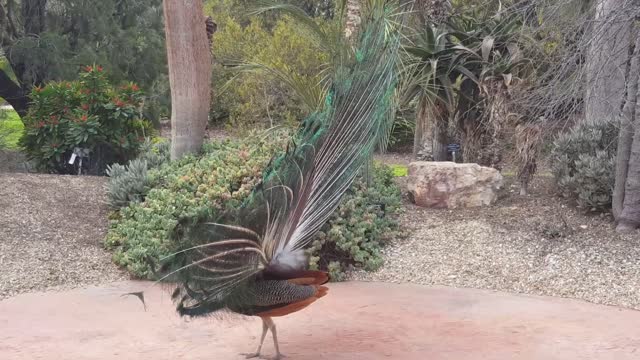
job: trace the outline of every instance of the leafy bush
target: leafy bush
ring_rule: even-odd
[[[150,184],[149,183],[148,170],[156,168],[169,160],[169,144],[166,140],[154,144],[147,139],[143,144],[140,152],[141,154],[139,158],[129,161],[128,165],[115,164],[107,167],[107,175],[110,177],[107,188],[107,193],[109,205],[113,208],[117,209],[127,205],[132,202],[142,202]]]
[[[150,123],[139,118],[139,110],[143,96],[137,85],[132,83],[115,89],[107,80],[101,66],[87,66],[80,75],[80,80],[73,82],[52,82],[43,88],[35,87],[30,96],[33,104],[24,120],[26,128],[20,142],[29,160],[33,160],[37,168],[43,171],[70,174],[77,173],[78,160],[72,165],[67,163],[75,148],[89,149],[89,163],[84,168],[91,174],[102,174],[108,165],[114,163],[123,163],[135,157],[145,136],[151,133]]]
[[[279,124],[295,124],[309,112],[300,101],[294,101],[299,94],[281,80],[266,71],[240,71],[236,68],[223,66],[228,62],[241,62],[266,66],[275,71],[297,79],[296,81],[317,85],[322,79],[321,71],[328,58],[328,54],[320,49],[300,28],[295,21],[285,16],[277,20],[271,29],[258,17],[250,18],[248,24],[243,25],[231,15],[223,16],[216,14],[219,29],[214,36],[213,44],[216,61],[213,67],[213,89],[222,89],[214,99],[211,110],[211,118],[215,121],[225,120],[232,129],[252,129],[257,125],[267,127]]]
[[[0,109],[0,150],[13,150],[17,148],[17,144],[24,127],[20,118],[16,112],[12,110],[4,110]]]
[[[214,217],[223,211],[237,209],[261,179],[262,172],[274,154],[282,149],[286,141],[282,136],[253,137],[209,143],[200,157],[190,156],[149,170],[144,185],[133,190],[143,201],[130,203],[112,215],[111,227],[106,239],[107,247],[114,250],[114,261],[139,277],[147,277],[151,275],[147,259],[156,260],[173,252],[178,247],[173,238],[178,225],[189,220]],[[343,270],[350,264],[361,265],[368,269],[374,269],[381,264],[379,248],[384,241],[397,233],[397,226],[393,216],[398,210],[400,202],[400,190],[392,183],[393,175],[389,168],[377,166],[371,186],[367,187],[361,182],[356,183],[351,189],[339,209],[324,228],[311,250],[311,266],[330,270],[335,280],[341,279]]]
[[[127,205],[132,202],[141,202],[148,186],[148,165],[145,160],[135,159],[130,161],[127,166],[116,164],[107,168],[107,174],[110,178],[107,189],[107,193],[109,205],[113,208],[119,208]]]
[[[580,208],[595,210],[607,210],[611,205],[614,180],[618,128],[615,123],[609,121],[596,123],[581,122],[569,132],[561,135],[555,140],[552,151],[552,169],[558,188],[563,196],[575,199]]]
[[[345,270],[352,265],[362,266],[365,270],[372,271],[378,269],[383,263],[380,250],[383,245],[390,240],[400,235],[400,231],[395,217],[401,210],[401,195],[399,187],[394,183],[394,171],[386,165],[374,165],[372,180],[368,185],[361,177],[354,183],[343,199],[341,204],[325,226],[318,234],[309,251],[311,268],[320,268],[329,270],[332,281],[339,281],[343,279]]]
[[[114,215],[110,230],[106,239],[106,245],[114,250],[114,261],[119,265],[125,267],[136,276],[145,277],[151,275],[146,258],[157,259],[174,251],[178,245],[171,240],[177,224],[185,219],[196,219],[204,217],[214,217],[223,209],[237,208],[261,178],[262,171],[276,151],[282,148],[284,142],[279,138],[261,138],[253,136],[241,141],[212,142],[205,145],[202,156],[198,157],[191,155],[149,171],[146,183],[148,188],[143,195],[145,201],[131,203]]]

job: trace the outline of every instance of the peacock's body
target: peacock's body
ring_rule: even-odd
[[[210,222],[201,222],[185,233],[181,242],[186,246],[168,262],[171,281],[179,285],[173,295],[180,315],[198,316],[224,311],[261,317],[263,321],[262,339],[256,353],[250,356],[258,356],[268,328],[272,331],[278,358],[279,354],[275,326],[271,318],[300,310],[326,294],[328,289],[321,285],[328,281],[327,273],[306,270],[308,262],[304,250],[335,209],[361,168],[370,158],[379,139],[387,135],[392,108],[391,104],[395,89],[399,39],[397,15],[400,8],[394,1],[368,0],[369,7],[361,25],[360,35],[351,58],[345,59],[336,70],[324,109],[309,116],[301,125],[284,154],[274,159],[265,171],[263,179],[238,213]]]

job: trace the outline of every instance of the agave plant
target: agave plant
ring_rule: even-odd
[[[425,143],[431,144],[431,154],[435,160],[446,160],[447,125],[450,115],[453,111],[455,73],[452,66],[457,50],[452,45],[449,39],[449,32],[445,29],[436,27],[432,25],[417,33],[412,43],[404,47],[409,58],[404,66],[401,103],[404,105],[416,103],[418,107],[415,127],[414,150],[414,156],[418,155]]]
[[[414,147],[415,156],[431,134],[431,150],[435,160],[446,160],[447,125],[455,118],[459,118],[457,126],[462,137],[463,149],[467,154],[467,161],[478,160],[474,153],[485,145],[480,138],[487,135],[485,124],[487,118],[498,117],[494,116],[505,102],[501,98],[513,81],[517,69],[528,60],[521,55],[519,31],[523,25],[520,14],[499,12],[488,16],[474,9],[468,12],[452,16],[440,26],[428,25],[418,30],[411,39],[411,43],[404,48],[409,57],[405,65],[402,104],[417,105]]]
[[[497,146],[503,135],[502,131],[509,118],[508,100],[509,91],[518,70],[529,61],[522,55],[520,43],[521,39],[519,32],[524,22],[520,14],[512,13],[507,14],[499,12],[495,15],[483,17],[474,14],[460,15],[448,22],[455,48],[459,49],[454,64],[455,71],[459,73],[461,82],[457,111],[458,127],[463,143],[463,155],[466,161],[475,162],[485,165],[499,167],[502,151]]]

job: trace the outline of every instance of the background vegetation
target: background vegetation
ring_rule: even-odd
[[[151,275],[150,261],[157,263],[159,259],[172,253],[178,245],[173,239],[175,234],[196,219],[214,219],[224,212],[233,211],[239,207],[262,177],[262,171],[274,154],[282,150],[287,140],[286,133],[278,132],[267,135],[255,133],[241,140],[229,140],[208,143],[202,156],[191,156],[169,163],[165,143],[149,146],[141,158],[130,162],[127,167],[116,165],[110,169],[109,200],[113,209],[111,227],[106,240],[106,246],[114,251],[114,261],[137,276],[146,277]],[[344,270],[353,264],[372,271],[382,264],[380,249],[386,242],[400,235],[396,219],[401,203],[400,190],[394,182],[391,169],[383,165],[375,166],[371,183],[367,187],[361,180],[354,184],[333,217],[326,224],[309,251],[311,267],[329,270],[334,280],[341,280]]]
[[[74,0],[50,3],[32,0],[0,0],[0,96],[11,103],[18,113],[0,112],[0,147],[24,152],[44,171],[76,173],[65,163],[74,147],[108,144],[117,156],[104,160],[94,173],[107,169],[110,176],[109,199],[114,211],[107,245],[115,251],[115,261],[139,276],[148,276],[147,258],[157,258],[172,252],[172,235],[185,219],[212,216],[223,209],[234,210],[259,178],[261,169],[272,155],[281,149],[283,138],[261,139],[253,130],[275,128],[290,129],[321,104],[328,74],[338,54],[354,50],[343,35],[349,19],[344,12],[344,1],[321,0],[285,1],[269,6],[250,0],[205,0],[205,12],[217,23],[212,42],[213,63],[210,72],[213,94],[209,119],[213,132],[224,126],[236,140],[208,143],[202,153],[174,162],[167,162],[168,144],[152,136],[147,120],[157,127],[170,113],[161,0],[106,0],[98,3]],[[413,159],[451,161],[446,145],[459,144],[462,152],[457,160],[498,168],[515,168],[523,195],[542,161],[549,159],[559,195],[575,200],[576,205],[588,211],[612,211],[630,227],[640,227],[640,185],[632,180],[640,176],[639,116],[636,112],[640,66],[640,45],[637,18],[640,6],[634,2],[617,2],[610,0],[522,0],[486,1],[464,0],[440,1],[418,0],[407,27],[402,50],[401,85],[395,100],[399,107],[390,143],[413,146]],[[406,167],[375,167],[371,184],[356,183],[314,244],[311,265],[331,270],[336,279],[350,263],[374,270],[380,263],[379,247],[398,233],[395,219],[400,203],[399,191],[390,178],[406,174]],[[82,67],[92,64],[104,69],[95,88],[98,100],[83,92],[98,72],[81,73]]]

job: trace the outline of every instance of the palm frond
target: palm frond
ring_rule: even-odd
[[[291,70],[285,69],[283,70],[266,64],[254,62],[250,62],[239,65],[235,67],[238,72],[264,72],[278,79],[288,86],[309,112],[317,111],[323,106],[323,100],[326,95],[326,83],[322,83],[324,79],[313,76],[307,76],[301,75]],[[326,82],[326,77],[324,80]]]

